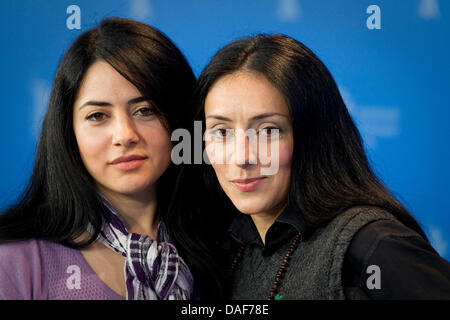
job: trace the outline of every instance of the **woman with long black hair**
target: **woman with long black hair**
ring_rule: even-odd
[[[103,21],[96,27],[81,34],[66,52],[57,69],[48,107],[42,127],[34,167],[28,186],[19,202],[0,215],[0,299],[190,299],[203,296],[214,297],[216,278],[205,261],[209,260],[206,251],[197,259],[195,244],[183,248],[181,255],[176,248],[185,246],[183,226],[166,227],[165,219],[172,197],[176,168],[171,162],[171,131],[184,126],[196,78],[180,50],[160,31],[142,23],[120,18],[111,18]],[[193,280],[197,275],[209,284],[203,290],[193,292]],[[173,240],[173,234],[177,234],[179,243]]]
[[[183,198],[192,210],[190,214],[178,215],[174,218],[183,219],[187,216],[199,220],[199,233],[210,225],[210,232],[204,235],[208,242],[226,250],[226,258],[218,262],[231,279],[229,298],[235,299],[395,299],[450,298],[450,266],[430,245],[420,225],[373,172],[365,153],[360,135],[346,108],[333,77],[317,56],[301,43],[285,35],[258,35],[232,42],[219,50],[199,76],[195,102],[198,108],[194,120],[202,121],[207,158],[211,165],[184,167],[182,183],[193,183],[195,175],[203,177],[197,188]],[[221,241],[218,235],[222,233],[227,236]]]

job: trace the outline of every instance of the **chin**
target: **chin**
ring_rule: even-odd
[[[111,185],[108,189],[108,187],[104,188],[107,189],[108,191],[113,193],[131,197],[138,195],[140,195],[145,192],[149,191],[149,185],[147,184],[125,183],[121,183],[117,182],[115,185]]]
[[[237,201],[232,201],[235,206],[241,213],[245,214],[249,214],[249,215],[258,213],[267,210],[267,207],[263,201],[255,199],[243,200],[245,199],[241,199]]]

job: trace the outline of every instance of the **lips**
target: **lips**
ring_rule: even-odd
[[[252,191],[256,189],[262,182],[266,177],[256,177],[258,178],[240,179],[236,179],[231,181],[235,187],[241,191],[246,192]]]
[[[122,156],[117,158],[110,162],[110,164],[117,168],[121,170],[127,171],[135,169],[141,166],[147,158],[146,156],[136,155],[129,155],[127,156]]]

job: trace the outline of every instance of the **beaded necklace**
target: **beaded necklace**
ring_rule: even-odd
[[[276,298],[281,281],[287,271],[288,263],[291,256],[293,254],[299,243],[302,235],[298,233],[292,242],[290,247],[283,259],[281,266],[276,274],[275,280],[272,288],[267,299],[268,300],[272,300],[276,299]],[[245,247],[244,245],[240,245],[237,253],[231,265],[228,275],[231,277],[238,265],[242,257]]]

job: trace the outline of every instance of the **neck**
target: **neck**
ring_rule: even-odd
[[[257,229],[261,239],[265,246],[265,240],[266,234],[268,230],[273,224],[278,217],[286,207],[287,203],[283,202],[277,206],[272,208],[268,211],[255,214],[252,214],[251,217]]]
[[[157,230],[159,219],[156,211],[157,203],[156,190],[152,189],[152,190],[141,195],[130,195],[118,194],[102,188],[99,188],[101,192],[120,214],[123,219],[124,219],[128,232],[146,235],[154,240],[157,236]]]

